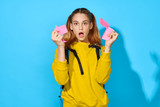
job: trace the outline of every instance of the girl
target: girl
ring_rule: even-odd
[[[64,100],[63,107],[108,107],[108,105],[109,101],[105,90],[103,86],[108,80],[110,76],[111,70],[111,61],[110,57],[111,51],[111,46],[118,37],[118,33],[114,32],[114,31],[109,35],[107,36],[110,36],[110,40],[106,40],[105,42],[105,46],[102,45],[100,35],[96,24],[96,20],[94,15],[88,10],[85,8],[79,8],[75,10],[74,10],[70,16],[68,17],[67,24],[67,28],[68,32],[63,36],[58,33],[57,31],[53,31],[52,34],[51,39],[58,47],[55,52],[55,58],[52,64],[52,68],[54,75],[55,79],[57,83],[64,86],[64,88],[61,94],[61,98]],[[99,60],[97,60],[96,50],[93,48],[97,46],[101,48],[101,54]],[[65,49],[70,49],[69,56],[69,64],[65,58]],[[68,42],[63,42],[62,39],[63,39]]]

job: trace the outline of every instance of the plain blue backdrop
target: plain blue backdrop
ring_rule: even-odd
[[[70,13],[77,8],[84,7],[90,10],[95,16],[97,21],[97,25],[101,35],[104,33],[105,29],[100,23],[100,18],[102,18],[109,23],[111,28],[115,29],[119,36],[115,43],[111,46],[111,62],[112,72],[109,80],[106,84],[105,88],[108,92],[109,102],[109,107],[160,107],[160,42],[159,26],[160,24],[160,13],[159,15],[160,7],[160,1],[156,0],[99,0],[100,1],[86,0],[75,1],[63,0],[59,1],[49,0],[0,0],[0,107],[61,107],[61,102],[58,96],[59,96],[61,91],[60,86],[55,80],[51,66],[54,59],[54,53],[57,47],[51,39],[51,34],[55,27],[55,25],[59,26],[65,24]],[[102,44],[104,45],[105,41],[103,39]]]

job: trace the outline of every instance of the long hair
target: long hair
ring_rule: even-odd
[[[94,45],[96,44],[98,46],[102,46],[101,42],[101,38],[96,24],[96,20],[94,15],[90,11],[85,8],[77,8],[77,10],[76,8],[68,18],[66,25],[68,32],[65,34],[64,35],[63,39],[67,41],[66,43],[65,41],[65,48],[69,47],[70,45],[71,44],[75,41],[77,41],[76,35],[74,33],[70,28],[70,24],[72,23],[72,19],[75,14],[80,13],[86,14],[90,21],[90,24],[92,21],[93,25],[93,28],[89,31],[88,38],[89,42]]]

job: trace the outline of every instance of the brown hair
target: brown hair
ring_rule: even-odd
[[[66,25],[68,31],[65,35],[64,33],[64,40],[68,41],[66,42],[65,43],[65,48],[69,47],[69,45],[73,43],[75,41],[77,41],[77,39],[75,35],[71,29],[70,28],[70,24],[72,23],[72,19],[75,14],[77,13],[81,13],[86,14],[90,21],[90,24],[92,21],[93,25],[93,28],[89,31],[88,38],[89,42],[93,45],[102,46],[101,42],[101,38],[96,24],[96,20],[94,15],[90,11],[85,8],[77,8],[77,10],[76,8],[68,18]]]

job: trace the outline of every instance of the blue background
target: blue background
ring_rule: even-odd
[[[58,97],[61,91],[60,86],[55,80],[51,67],[54,57],[54,52],[57,47],[51,39],[51,34],[55,27],[55,25],[59,26],[65,24],[68,17],[75,8],[84,7],[88,9],[95,15],[101,36],[106,29],[100,24],[100,18],[102,18],[109,23],[111,28],[115,29],[119,36],[115,43],[112,45],[111,50],[112,72],[110,78],[105,87],[108,92],[109,102],[109,107],[160,107],[160,42],[159,26],[160,24],[160,13],[159,15],[160,7],[160,1],[156,0],[100,0],[95,1],[91,0],[70,1],[38,0],[1,0],[0,3],[0,107],[60,107],[61,103],[60,99]],[[105,41],[102,40],[103,46]]]

